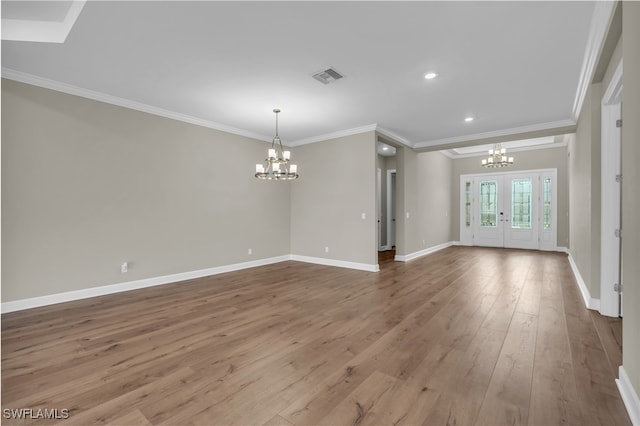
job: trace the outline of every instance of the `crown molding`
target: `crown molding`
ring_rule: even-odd
[[[393,141],[411,148],[413,149],[416,145],[414,143],[392,132],[381,127],[377,126],[376,131],[383,136],[392,140]]]
[[[2,77],[12,80],[56,91],[163,117],[220,131],[266,142],[272,142],[272,137],[192,116],[172,111],[135,101],[106,94],[8,68],[2,67]],[[374,131],[396,143],[414,149],[429,148],[429,147],[519,134],[575,126],[576,122],[570,119],[557,121],[489,132],[441,139],[415,143],[392,132],[380,126],[376,123],[324,134],[286,143],[287,146],[294,147]]]
[[[262,135],[246,130],[168,110],[142,103],[83,88],[4,67],[2,67],[2,77],[12,80],[72,95],[127,108],[184,122],[262,141],[271,142],[273,137]],[[380,130],[376,123],[369,125],[333,132],[288,143],[286,145],[292,147],[358,134],[366,132]]]
[[[615,104],[621,101],[623,82],[622,78],[623,74],[623,62],[624,58],[621,58],[611,78],[609,85],[606,89],[601,102],[602,106]]]
[[[576,125],[576,121],[569,119],[565,119],[565,120],[543,123],[489,132],[461,136],[428,141],[417,143],[413,146],[414,149],[427,148],[436,146],[485,139],[522,134],[532,132],[542,131],[574,126]]]
[[[396,143],[412,148],[414,147],[414,143],[387,130],[374,123],[374,124],[367,125],[324,134],[303,139],[286,144],[292,147],[324,141],[363,133],[367,132],[374,131]]]
[[[377,130],[377,124],[371,124],[367,125],[349,129],[341,130],[334,132],[324,134],[294,141],[287,144],[289,146],[293,147],[334,139],[353,135]]]
[[[577,122],[587,92],[590,85],[601,53],[606,39],[607,33],[614,15],[616,5],[617,1],[596,1],[595,5],[583,61],[580,74],[577,90],[572,109],[572,119]]]
[[[267,142],[271,142],[272,138],[264,135],[203,119],[183,114],[134,101],[83,88],[65,83],[2,67],[2,78],[4,78],[64,93],[135,110],[208,128]]]
[[[560,148],[568,146],[568,138],[563,138],[561,142],[556,142],[544,144],[527,146],[519,147],[508,147],[507,150],[509,153],[518,152],[522,152],[538,150]],[[479,157],[487,157],[487,151],[472,153],[464,154],[460,154],[452,153],[451,150],[444,150],[440,151],[437,151],[452,159],[457,159]]]
[[[443,150],[439,151],[436,152],[439,152],[448,158],[454,160],[462,157],[459,155],[451,153],[450,150]]]

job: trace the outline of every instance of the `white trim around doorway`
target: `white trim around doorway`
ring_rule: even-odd
[[[397,237],[396,232],[396,228],[391,226],[395,217],[395,212],[393,211],[392,194],[393,190],[392,181],[392,174],[397,174],[396,169],[387,169],[386,174],[386,178],[387,190],[386,194],[387,208],[387,216],[386,239],[386,250],[391,250],[395,244]],[[393,230],[393,238],[389,238],[392,234],[392,228]],[[397,195],[397,182],[395,190]]]
[[[468,174],[460,175],[460,197],[459,202],[460,244],[469,246],[478,245],[479,236],[477,235],[478,225],[477,209],[479,200],[477,200],[478,180],[485,178],[491,178],[500,179],[523,175],[537,176],[537,190],[540,199],[542,196],[542,180],[548,177],[552,178],[551,199],[551,228],[545,230],[540,223],[536,223],[535,233],[538,241],[535,247],[528,246],[522,248],[527,248],[548,251],[557,251],[558,213],[558,172],[556,168],[544,169],[518,170],[503,172]],[[466,184],[471,184],[470,203],[470,220],[468,226],[466,216]],[[543,203],[539,198],[536,208],[536,220],[542,221],[543,215]],[[504,246],[504,242],[498,246]]]
[[[620,234],[622,226],[621,219],[621,182],[617,177],[622,176],[621,165],[621,130],[617,125],[616,121],[621,119],[623,61],[621,59],[603,96],[601,103],[601,206],[600,289],[601,303],[598,310],[603,315],[613,317],[621,315],[621,294],[614,288],[614,284],[621,284],[621,258],[622,254]]]

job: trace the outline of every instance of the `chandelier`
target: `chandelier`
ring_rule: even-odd
[[[268,180],[292,180],[298,178],[297,165],[293,164],[289,164],[291,155],[290,151],[284,150],[280,137],[278,135],[278,117],[279,109],[272,110],[276,115],[276,133],[273,139],[270,150],[268,148],[268,155],[263,164],[256,164],[256,170],[255,177],[259,179]]]
[[[514,157],[506,157],[506,149],[501,147],[501,144],[494,144],[494,148],[489,150],[489,155],[487,159],[482,159],[482,166],[494,168],[503,167],[510,165],[514,163]]]

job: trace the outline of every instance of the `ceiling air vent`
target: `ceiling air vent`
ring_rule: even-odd
[[[344,76],[332,68],[328,68],[314,74],[312,77],[317,80],[324,84],[328,84],[340,79]]]

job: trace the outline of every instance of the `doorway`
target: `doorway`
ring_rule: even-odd
[[[601,243],[600,306],[599,310],[602,315],[614,317],[622,316],[622,294],[621,255],[622,246],[621,188],[622,175],[621,164],[621,131],[622,81],[622,60],[621,60],[603,97],[601,115],[602,128],[601,149]]]
[[[380,268],[389,263],[395,261],[396,229],[396,208],[397,190],[396,183],[397,153],[401,148],[389,141],[378,136],[377,147],[377,173],[376,177],[377,191],[377,227],[378,239],[377,243],[378,259],[378,264]]]
[[[378,263],[380,267],[395,260],[396,228],[396,173],[395,169],[388,169],[384,170],[378,169],[378,216],[377,220],[378,240]]]
[[[391,169],[387,171],[387,243],[386,245],[388,250],[392,250],[396,244],[396,169]]]
[[[468,175],[461,176],[460,227],[461,243],[467,245],[528,249],[552,250],[556,248],[557,169],[548,169],[507,173]]]

